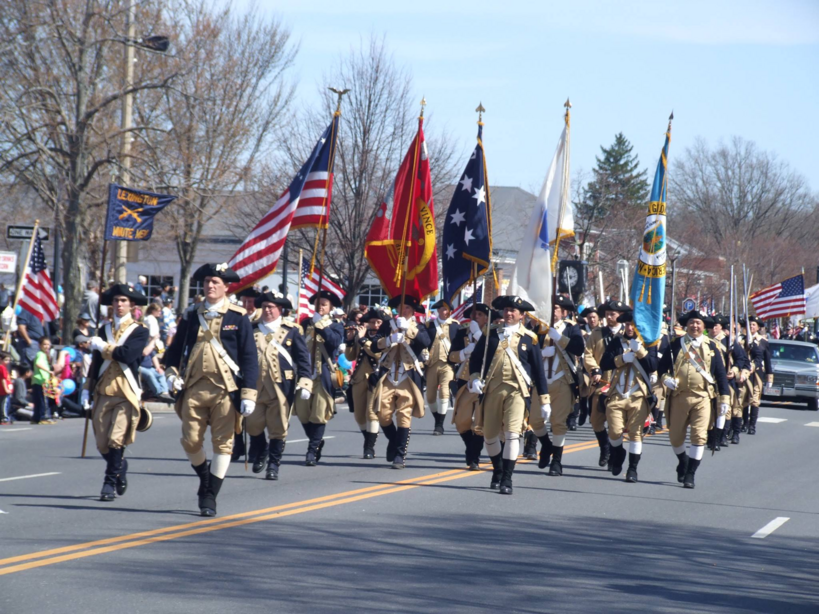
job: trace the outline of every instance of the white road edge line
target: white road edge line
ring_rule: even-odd
[[[754,538],[762,539],[772,533],[787,522],[791,518],[787,517],[778,517],[768,523],[750,537]]]
[[[772,423],[776,424],[781,423],[787,421],[787,419],[777,418],[763,417],[759,417],[756,421],[763,423]]]
[[[42,477],[56,475],[60,475],[62,472],[48,472],[50,473],[32,474],[33,475],[20,476],[5,478],[0,479],[0,482],[4,482],[24,479]]]
[[[812,427],[819,427],[819,422],[809,422],[811,423],[806,423],[805,426]]]
[[[310,440],[306,439],[286,440],[286,443],[293,443],[306,442]],[[332,439],[336,437],[334,436],[326,436],[322,438],[326,440],[328,439]]]
[[[11,433],[23,431],[27,431],[32,430],[32,427],[19,428],[15,428],[11,427],[13,428],[4,429],[0,430],[0,433]]]

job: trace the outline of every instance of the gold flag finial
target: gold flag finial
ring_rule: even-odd
[[[674,116],[673,109],[669,117],[669,121],[667,131],[670,132],[671,128],[671,124],[674,118]]]
[[[567,96],[567,99],[565,103],[564,102],[564,106],[567,110],[567,113],[570,108],[572,108],[572,105],[569,98]]]
[[[475,110],[475,111],[479,113],[479,117],[478,122],[479,125],[482,125],[482,113],[487,111],[486,110],[483,106],[481,101],[478,106]]]
[[[424,115],[424,107],[425,107],[427,103],[424,95],[423,97],[422,95],[422,99],[420,103],[421,107],[421,111],[419,119],[423,119]]]
[[[341,111],[339,110],[341,109],[342,97],[350,91],[349,88],[341,90],[333,87],[329,87],[328,89],[336,94],[338,98],[337,101],[337,106],[335,114],[340,115]]]

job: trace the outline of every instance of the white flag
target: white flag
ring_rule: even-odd
[[[569,173],[568,148],[568,125],[563,131],[543,185],[524,235],[509,285],[509,294],[517,295],[532,303],[535,309],[532,315],[543,321],[550,322],[552,306],[552,277],[550,244],[554,244],[560,211],[561,198],[567,198],[561,225],[561,238],[574,236],[573,215],[571,205],[568,201],[568,177]]]

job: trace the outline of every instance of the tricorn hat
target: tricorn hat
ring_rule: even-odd
[[[555,298],[554,305],[558,306],[568,311],[575,311],[576,308],[574,303],[570,298],[559,295]]]
[[[452,307],[448,301],[442,298],[435,303],[431,305],[431,309],[437,309],[445,306],[451,310],[453,308]]]
[[[342,303],[340,298],[335,294],[328,290],[322,290],[316,293],[309,297],[309,302],[314,305],[317,299],[321,298],[329,300],[333,307],[341,307]]]
[[[601,310],[600,315],[604,315],[606,311],[612,311],[620,313],[623,313],[628,311],[632,311],[632,309],[628,304],[618,300],[610,300],[600,305],[599,309]]]
[[[517,309],[522,312],[529,312],[535,310],[534,305],[518,296],[512,295],[503,295],[505,296],[500,296],[493,300],[492,307],[500,310],[501,309],[508,308]]]
[[[263,294],[254,288],[255,287],[250,286],[250,287],[243,289],[236,293],[236,297],[240,298],[248,297],[256,299]]]
[[[223,280],[226,284],[237,283],[240,281],[239,275],[228,266],[227,263],[209,263],[203,265],[196,270],[193,276],[194,281],[202,282],[208,277],[217,277]]]
[[[254,304],[256,308],[261,308],[264,302],[268,302],[277,305],[283,309],[293,309],[291,301],[287,298],[283,296],[279,296],[269,291],[264,293],[258,293],[254,300]]]
[[[148,304],[148,298],[143,294],[132,289],[126,284],[119,283],[113,285],[100,295],[100,305],[111,305],[115,296],[124,296],[130,299],[136,305],[144,306]]]
[[[471,318],[474,311],[486,314],[488,317],[490,314],[490,307],[487,305],[482,303],[478,303],[466,309],[463,314],[464,318]]]
[[[633,323],[633,311],[629,310],[629,311],[620,312],[617,318],[618,323]]]
[[[586,307],[579,315],[579,316],[585,318],[591,314],[595,314],[599,315],[599,314],[596,308],[592,307]]]
[[[416,312],[425,313],[424,305],[415,297],[410,295],[404,295],[404,304],[407,305],[412,306]],[[397,295],[388,301],[388,306],[392,308],[399,308],[401,301],[401,295]]]
[[[152,413],[145,406],[139,407],[140,413],[136,429],[139,432],[144,432],[150,429],[152,425],[153,420]]]
[[[701,312],[697,310],[693,310],[683,314],[678,320],[682,326],[686,326],[690,320],[694,319],[698,319],[702,321],[706,327],[714,325],[712,319],[708,315]]]

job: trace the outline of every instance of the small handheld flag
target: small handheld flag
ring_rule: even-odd
[[[177,196],[154,193],[128,188],[114,184],[110,184],[105,235],[105,240],[146,241],[151,238],[155,216],[172,202]]]

